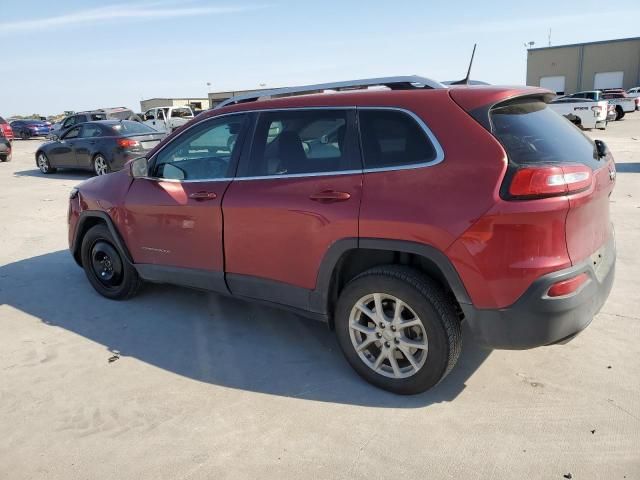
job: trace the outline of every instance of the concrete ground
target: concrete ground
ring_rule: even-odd
[[[462,357],[452,374],[431,392],[412,397],[395,396],[366,385],[343,360],[333,335],[323,325],[290,314],[190,290],[164,286],[150,286],[129,302],[112,302],[97,295],[67,252],[66,208],[69,189],[89,175],[69,171],[43,177],[35,167],[33,155],[39,141],[14,141],[14,160],[0,167],[0,479],[131,479],[382,478],[439,479],[528,478],[621,479],[640,479],[640,136],[640,112],[593,135],[606,140],[617,158],[619,176],[611,204],[618,245],[617,279],[611,297],[589,328],[569,344],[526,351],[490,351],[479,348],[466,330]]]

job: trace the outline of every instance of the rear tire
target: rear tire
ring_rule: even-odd
[[[453,304],[439,285],[421,272],[405,266],[391,265],[370,269],[350,281],[341,293],[335,312],[335,326],[339,344],[347,360],[361,377],[378,387],[395,393],[408,395],[420,393],[434,386],[444,378],[455,365],[461,350],[461,336],[460,323]],[[378,315],[378,304],[383,316]]]
[[[23,140],[29,140],[31,137],[29,133],[25,131],[22,131],[20,134],[20,138]]]
[[[52,167],[47,156],[43,152],[39,152],[36,156],[37,161],[37,165],[42,174],[49,174],[54,173],[58,170]]]
[[[109,299],[118,300],[128,299],[136,294],[142,282],[134,267],[128,262],[117,246],[111,234],[105,225],[101,224],[93,227],[83,236],[81,247],[81,262],[90,283],[99,294]]]
[[[111,173],[111,169],[109,164],[104,156],[98,153],[93,160],[93,169],[96,176],[107,175],[105,174]]]

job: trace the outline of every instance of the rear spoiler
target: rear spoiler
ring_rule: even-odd
[[[519,99],[539,99],[547,103],[557,96],[556,94],[548,90],[535,87],[482,87],[455,88],[450,90],[449,94],[454,101],[477,121],[488,130],[491,131],[491,125],[489,113],[494,108],[500,105]]]

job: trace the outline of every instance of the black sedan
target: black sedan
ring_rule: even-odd
[[[105,120],[84,123],[76,126],[65,132],[59,139],[42,144],[35,154],[37,166],[43,174],[53,173],[59,168],[67,168],[91,170],[97,175],[103,175],[123,168],[124,164],[129,160],[143,155],[158,144],[164,135],[141,123],[124,120]]]

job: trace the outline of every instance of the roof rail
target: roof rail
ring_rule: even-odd
[[[312,85],[264,90],[254,92],[235,96],[224,101],[217,105],[215,109],[221,108],[230,105],[254,101],[263,98],[274,98],[299,95],[304,94],[319,93],[325,90],[352,90],[372,86],[385,86],[393,90],[399,90],[415,88],[421,89],[432,89],[447,88],[443,84],[427,78],[418,76],[399,76],[397,77],[386,77],[346,81]]]

